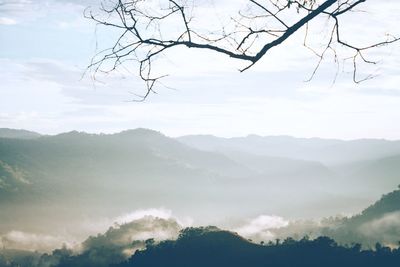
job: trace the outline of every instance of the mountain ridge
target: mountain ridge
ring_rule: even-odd
[[[41,136],[39,133],[22,129],[1,128],[0,128],[0,138],[6,138],[25,139],[33,139],[37,138]]]

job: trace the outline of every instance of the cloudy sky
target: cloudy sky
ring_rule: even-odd
[[[93,82],[89,75],[83,76],[85,69],[96,52],[116,38],[112,31],[99,27],[83,17],[83,10],[88,6],[97,7],[99,0],[2,0],[0,6],[0,127],[22,128],[50,134],[73,130],[92,132],[115,132],[130,128],[142,127],[155,129],[172,136],[203,133],[224,136],[235,136],[253,133],[263,135],[290,135],[302,137],[323,137],[349,139],[360,138],[377,138],[400,139],[400,91],[399,44],[373,51],[369,55],[379,64],[361,69],[361,74],[375,74],[375,78],[360,84],[353,84],[351,77],[351,64],[341,64],[336,82],[332,83],[336,73],[336,65],[329,54],[313,81],[306,82],[318,60],[312,53],[301,45],[304,31],[293,36],[288,43],[275,49],[253,68],[243,73],[237,71],[244,64],[211,52],[177,49],[165,55],[160,61],[161,71],[171,75],[162,82],[168,87],[161,87],[143,103],[132,102],[135,93],[141,93],[145,85],[134,75],[138,71],[132,67],[132,75],[110,75]],[[365,12],[358,12],[346,17],[343,26],[347,32],[346,38],[367,44],[384,40],[387,32],[400,36],[399,27],[400,2],[391,0],[369,0],[361,7]],[[235,1],[209,1],[200,4],[207,14],[218,15]],[[317,45],[322,32],[312,37]]]

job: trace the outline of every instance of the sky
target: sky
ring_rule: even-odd
[[[274,49],[252,68],[242,73],[238,71],[245,63],[211,52],[188,49],[176,49],[164,55],[158,63],[159,71],[170,75],[162,81],[165,86],[161,86],[143,103],[132,102],[135,94],[143,92],[145,85],[137,78],[135,66],[127,66],[129,73],[118,73],[100,77],[94,82],[85,71],[92,58],[101,48],[111,44],[116,38],[115,32],[95,25],[92,21],[84,18],[83,12],[86,7],[98,8],[99,0],[0,0],[0,127],[26,129],[48,134],[53,134],[73,130],[110,133],[141,127],[154,129],[171,136],[191,134],[210,134],[227,137],[251,134],[350,139],[371,138],[400,139],[400,88],[400,56],[399,43],[372,51],[368,55],[379,63],[360,69],[361,74],[374,74],[375,78],[359,84],[353,82],[350,62],[342,64],[338,72],[331,54],[326,57],[313,81],[306,82],[319,60],[311,52],[302,46],[304,32],[300,32],[290,38],[288,42]],[[366,12],[358,12],[345,17],[343,25],[346,38],[365,44],[384,40],[386,32],[400,36],[398,25],[400,10],[400,2],[392,0],[369,0],[359,8]],[[243,5],[244,0],[220,1],[205,0],[197,2],[205,21],[211,21],[208,16],[218,17],[224,12],[236,11],[236,4]],[[310,38],[319,46],[320,35],[326,34],[322,29]],[[211,23],[203,25],[211,28],[215,26]],[[326,22],[317,21],[321,26]],[[336,72],[338,76],[334,83]]]

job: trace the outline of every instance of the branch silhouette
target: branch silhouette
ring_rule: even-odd
[[[353,81],[358,83],[371,77],[359,79],[357,73],[359,59],[366,64],[376,64],[376,61],[368,60],[364,54],[366,50],[390,44],[399,40],[398,37],[388,35],[386,40],[358,47],[341,38],[341,17],[351,12],[367,0],[327,0],[323,1],[313,0],[249,0],[247,11],[239,10],[238,16],[231,18],[233,26],[227,31],[225,27],[204,33],[192,26],[194,4],[187,1],[177,0],[162,0],[158,6],[151,1],[141,0],[135,0],[127,1],[119,0],[114,2],[109,9],[102,4],[99,15],[90,10],[85,10],[85,16],[101,25],[121,30],[121,34],[111,48],[101,51],[93,57],[88,69],[93,71],[94,78],[98,72],[108,73],[114,71],[124,62],[134,60],[138,65],[139,77],[145,82],[147,91],[135,101],[143,101],[154,91],[154,87],[165,75],[153,76],[152,65],[155,59],[166,51],[176,47],[183,47],[209,50],[249,63],[239,71],[246,71],[263,58],[273,48],[282,44],[302,28],[306,28],[304,46],[312,50],[319,59],[310,79],[314,77],[327,51],[332,51],[337,59],[335,43],[354,52],[350,58],[353,63]],[[321,53],[316,52],[307,44],[308,28],[309,23],[322,16],[334,21],[328,41]],[[175,32],[168,27],[173,20],[181,30]]]

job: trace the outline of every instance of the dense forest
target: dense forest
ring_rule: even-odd
[[[340,246],[334,240],[327,237],[322,237],[312,240],[306,237],[299,240],[288,238],[282,241],[278,239],[274,242],[255,244],[232,232],[221,230],[215,227],[201,227],[199,228],[187,228],[182,230],[177,240],[164,241],[156,244],[152,239],[146,240],[146,250],[138,250],[126,262],[118,263],[119,257],[115,254],[112,258],[113,251],[100,248],[77,255],[66,249],[55,250],[51,255],[44,254],[37,261],[35,265],[24,265],[21,259],[19,263],[0,261],[0,266],[24,266],[91,267],[109,266],[118,267],[184,267],[188,266],[197,267],[209,266],[213,267],[228,266],[232,267],[247,266],[267,266],[282,267],[297,266],[301,267],[320,266],[332,267],[343,266],[383,267],[388,266],[397,266],[400,261],[400,248],[392,249],[377,243],[374,250],[362,250],[360,244],[354,244],[350,246]],[[24,261],[29,262],[29,258]]]
[[[131,257],[129,261],[120,265],[126,267],[174,266],[176,267],[191,266],[195,267],[199,266],[229,266],[233,267],[240,266],[279,266],[283,267],[296,266],[376,266],[396,266],[400,261],[400,249],[392,250],[377,243],[376,250],[360,251],[360,243],[348,247],[340,246],[333,240],[327,237],[320,237],[314,240],[304,238],[298,241],[289,238],[282,241],[278,240],[274,243],[268,243],[267,245],[250,243],[239,236],[232,233],[215,229],[210,230],[206,228],[190,228],[183,231],[177,241],[166,241],[154,246],[150,245],[143,251],[138,251]]]

